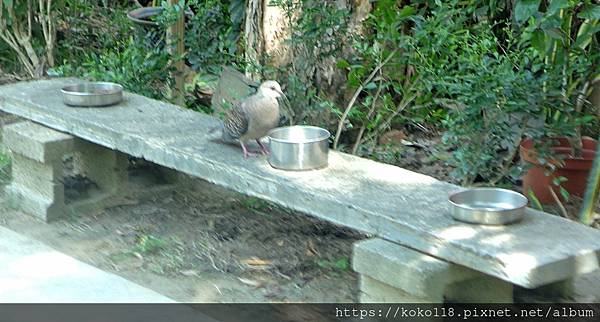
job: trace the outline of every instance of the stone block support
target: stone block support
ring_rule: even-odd
[[[32,122],[27,121],[8,125],[3,128],[3,138],[4,144],[12,153],[12,170],[13,180],[5,189],[9,206],[19,209],[26,213],[33,215],[45,221],[50,221],[58,218],[73,210],[79,211],[99,208],[113,196],[119,194],[127,182],[128,175],[127,171],[128,159],[126,155],[54,130]],[[69,204],[65,201],[64,184],[64,155],[73,155],[74,160],[73,167],[75,174],[80,174],[92,181],[98,186],[100,193],[89,198]]]
[[[74,146],[74,154],[73,169],[74,173],[82,175],[95,182],[102,191],[109,194],[117,194],[127,181],[128,175],[127,171],[128,165],[128,159],[127,155],[81,139],[77,139]]]
[[[6,147],[12,151],[12,171],[13,179],[10,185],[5,189],[9,205],[47,221],[60,217],[64,212],[65,208],[64,195],[64,187],[61,181],[63,172],[62,156],[72,150],[75,139],[69,135],[55,131],[31,122],[20,122],[3,127],[3,140]]]
[[[404,302],[414,303],[418,302],[441,303],[448,301],[466,302],[509,303],[513,301],[512,284],[459,265],[453,264],[422,253],[382,239],[375,238],[356,243],[354,247],[353,269],[361,275],[361,302]]]

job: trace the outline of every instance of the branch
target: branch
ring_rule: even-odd
[[[553,186],[548,186],[548,188],[554,200],[559,208],[560,211],[562,216],[566,218],[569,218],[568,213],[562,202],[560,200],[554,191],[552,187]]]
[[[358,87],[350,101],[347,106],[339,121],[333,145],[333,149],[337,149],[337,147],[344,123],[348,115],[356,100],[364,88],[364,86],[370,82],[375,76],[380,69],[391,60],[396,53],[398,49],[392,51],[385,60],[378,64],[375,68],[363,83]]]
[[[368,112],[367,117],[360,129],[356,140],[353,146],[351,154],[356,154],[357,151],[362,139],[362,137],[369,121],[370,121],[375,111],[376,105],[376,103],[382,90],[382,81],[380,80],[378,88],[374,97],[370,108]],[[381,69],[380,71],[380,77],[381,75]]]
[[[374,131],[368,136],[367,140],[370,141],[374,139],[378,133],[388,127],[396,116],[400,114],[417,96],[417,94],[415,93],[407,99],[405,101],[404,99],[400,102],[398,104],[395,111],[383,122],[377,127],[376,131]]]
[[[525,133],[525,129],[529,121],[529,117],[524,117],[519,135],[515,137],[515,141],[513,144],[513,148],[504,159],[504,161],[498,175],[487,183],[490,185],[494,185],[504,177],[505,177],[510,169],[510,165],[512,164],[515,157],[519,148],[520,142],[522,138]]]
[[[43,34],[46,45],[46,56],[48,63],[50,67],[54,66],[54,57],[53,53],[55,37],[55,32],[54,23],[52,19],[52,14],[51,10],[52,0],[46,0],[46,6],[44,6],[44,0],[38,0],[39,8],[39,19],[42,29]]]

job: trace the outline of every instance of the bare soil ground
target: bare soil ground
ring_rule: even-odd
[[[358,279],[350,266],[351,249],[353,242],[363,237],[359,234],[270,204],[258,199],[246,197],[203,181],[191,180],[178,188],[148,194],[142,199],[122,198],[120,205],[91,214],[72,214],[65,219],[47,224],[16,211],[0,208],[0,224],[20,233],[41,241],[58,250],[104,270],[117,274],[179,301],[192,302],[354,302],[358,300]],[[147,178],[134,178],[132,189],[149,189],[150,185]]]

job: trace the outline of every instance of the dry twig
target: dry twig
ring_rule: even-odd
[[[394,50],[381,62],[375,67],[371,73],[359,86],[352,97],[342,115],[338,124],[333,145],[333,149],[337,149],[338,144],[339,140],[345,121],[347,118],[349,113],[358,97],[363,90],[366,85],[371,82],[371,81],[380,70],[382,68],[392,59],[397,52],[397,50]]]
[[[562,216],[565,218],[569,218],[568,213],[566,209],[554,191],[550,185],[548,188],[560,211]]]

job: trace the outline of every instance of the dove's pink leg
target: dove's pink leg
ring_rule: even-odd
[[[261,143],[259,139],[256,139],[256,141],[260,147],[263,154],[265,155],[269,155],[270,153],[266,147]]]
[[[241,146],[243,150],[244,156],[244,158],[247,158],[251,156],[256,156],[256,153],[250,152],[249,152],[244,143],[240,141]]]

